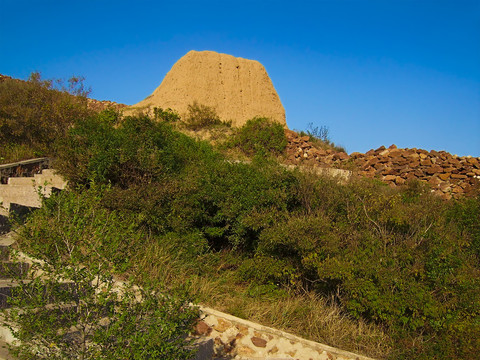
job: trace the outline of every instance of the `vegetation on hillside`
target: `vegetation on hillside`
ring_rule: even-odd
[[[74,122],[92,115],[87,106],[87,96],[89,92],[83,85],[83,79],[79,77],[71,77],[66,84],[62,81],[42,80],[39,73],[32,73],[27,81],[5,78],[0,83],[0,161],[4,163],[12,161],[22,160],[34,157],[54,155],[54,140],[63,137]]]
[[[155,121],[146,116],[121,118],[111,110],[76,122],[58,143],[56,168],[70,181],[71,189],[53,197],[26,224],[22,247],[41,257],[40,249],[58,249],[59,233],[81,233],[79,248],[95,242],[96,260],[106,262],[112,270],[145,285],[171,289],[187,289],[198,301],[341,348],[380,358],[401,359],[471,359],[476,357],[480,343],[480,197],[446,202],[432,195],[427,187],[417,182],[409,182],[405,187],[393,189],[375,180],[356,178],[342,184],[333,179],[285,169],[273,159],[281,150],[282,138],[267,120],[254,119],[238,131],[233,145],[249,154],[257,154],[249,164],[228,161],[206,142],[198,141],[176,131],[169,121]],[[102,235],[106,224],[96,224],[97,215],[113,222],[120,232],[111,237]],[[65,204],[77,204],[73,212],[66,211]],[[82,220],[74,228],[71,224],[71,217]],[[246,137],[253,132],[259,136]]]

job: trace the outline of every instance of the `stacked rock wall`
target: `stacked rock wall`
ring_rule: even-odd
[[[344,152],[338,152],[332,149],[325,150],[315,146],[309,136],[301,136],[291,130],[285,130],[288,141],[287,150],[287,161],[290,165],[303,163],[314,166],[348,169],[360,175],[372,178],[376,177],[392,186],[404,185],[408,180],[415,179],[428,183],[431,187],[433,192],[445,199],[456,198],[473,193],[480,188],[480,158],[472,157],[460,157],[444,151],[426,150],[413,148],[400,149],[393,145],[388,148],[383,146],[375,150],[370,150],[364,154],[356,152],[349,155]]]

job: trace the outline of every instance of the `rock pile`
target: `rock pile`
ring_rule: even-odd
[[[348,154],[344,152],[339,152],[329,148],[324,149],[315,145],[311,140],[311,136],[301,136],[294,131],[288,130],[284,130],[288,141],[286,150],[287,156],[287,164],[297,164],[301,162],[308,165],[328,167],[343,168],[343,161],[347,160],[350,158]]]
[[[393,145],[388,148],[383,146],[375,150],[370,150],[364,154],[360,153],[353,153],[349,155],[344,152],[338,152],[332,149],[325,150],[314,146],[309,136],[301,136],[291,130],[285,130],[288,141],[287,152],[287,162],[291,164],[305,163],[310,165],[317,166],[340,168],[352,170],[360,175],[372,178],[376,177],[394,187],[405,184],[408,180],[415,179],[429,183],[434,193],[445,199],[458,198],[463,195],[472,193],[475,188],[480,189],[480,158],[472,157],[460,157],[443,151],[427,150],[413,148],[400,149]]]
[[[240,127],[248,120],[256,116],[267,117],[286,126],[285,111],[277,93],[263,65],[256,61],[236,57],[211,51],[190,51],[175,63],[158,88],[149,96],[139,103],[131,107],[131,111],[160,107],[164,109],[170,108],[175,110],[182,116],[187,112],[188,106],[194,102],[214,108],[222,121],[232,121],[233,126]]]

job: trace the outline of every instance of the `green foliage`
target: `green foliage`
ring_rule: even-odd
[[[68,80],[68,85],[64,85],[60,82],[41,80],[39,73],[32,73],[28,81],[23,81],[7,79],[0,82],[0,145],[0,156],[5,159],[1,161],[10,161],[21,160],[24,156],[28,156],[33,152],[36,156],[43,155],[52,155],[54,151],[53,144],[56,139],[64,136],[67,130],[73,125],[74,121],[83,119],[91,113],[87,108],[87,92],[84,88],[82,78],[74,77]],[[31,149],[27,155],[21,153],[8,151],[9,148],[23,146]]]
[[[464,199],[455,202],[448,213],[447,218],[450,222],[456,223],[463,235],[468,237],[471,242],[472,249],[476,254],[480,262],[480,194],[477,197]]]
[[[138,231],[135,220],[127,214],[108,210],[102,206],[101,201],[105,193],[110,190],[106,187],[95,187],[79,193],[63,192],[44,200],[42,208],[32,213],[30,220],[21,230],[21,237],[18,241],[19,245],[30,254],[37,258],[48,262],[54,266],[63,266],[64,256],[69,262],[74,260],[85,265],[90,264],[94,265],[98,262],[108,265],[111,271],[122,272],[132,266],[131,259],[135,252],[141,245],[141,238],[146,235]]]
[[[215,109],[206,105],[200,104],[195,101],[192,104],[188,105],[188,112],[185,119],[185,124],[187,128],[194,130],[198,130],[200,129],[222,124],[222,122],[216,112]]]
[[[22,284],[14,289],[10,301],[13,308],[3,311],[5,321],[9,324],[14,336],[18,340],[10,348],[10,352],[20,359],[165,359],[191,359],[193,355],[191,344],[186,338],[199,314],[189,306],[185,298],[174,296],[167,297],[151,289],[142,289],[126,284],[115,283],[99,262],[92,268],[83,267],[75,258],[64,259],[63,266],[52,267],[47,263],[35,263],[28,275],[22,279]],[[42,271],[42,276],[35,275],[37,271]]]
[[[163,296],[151,291],[144,291],[140,289],[124,288],[120,297],[109,274],[111,270],[124,271],[132,254],[140,245],[141,233],[133,232],[133,221],[100,207],[99,200],[106,189],[91,189],[80,194],[64,192],[45,201],[44,205],[30,220],[23,229],[19,242],[23,249],[42,259],[45,263],[37,263],[22,286],[16,288],[11,305],[19,306],[21,310],[10,309],[5,315],[21,345],[12,349],[19,358],[30,359],[61,359],[82,358],[87,359],[146,358],[190,358],[191,354],[184,339],[196,315],[181,298]],[[42,277],[34,276],[39,270],[43,273]],[[143,297],[141,302],[137,302],[139,294]]]
[[[116,120],[110,112],[104,112],[79,123],[67,133],[65,137],[60,140],[56,166],[61,173],[74,185],[86,185],[92,183],[117,185],[124,188],[134,184],[147,184],[167,174],[175,173],[184,168],[185,164],[202,156],[203,152],[212,151],[184,135],[174,131],[166,122],[156,122],[145,116],[127,117],[119,125],[115,126]]]
[[[278,155],[282,154],[285,149],[287,142],[283,127],[281,124],[273,122],[266,118],[261,118],[257,117],[249,120],[238,131],[234,140],[234,146],[238,146],[242,151],[249,155],[259,154],[269,154]]]
[[[468,358],[474,356],[474,344],[478,345],[478,338],[467,343],[462,340],[465,330],[478,335],[478,321],[480,314],[480,270],[470,242],[457,228],[456,220],[446,221],[445,212],[449,209],[449,205],[421,190],[417,195],[411,187],[403,194],[381,185],[364,181],[343,186],[322,180],[310,194],[318,199],[309,198],[310,213],[281,222],[262,232],[257,250],[263,256],[272,256],[281,261],[288,259],[290,264],[295,264],[297,278],[303,282],[302,286],[324,293],[336,295],[350,315],[365,318],[388,326],[393,336],[402,341],[402,355],[425,354],[425,358],[450,358],[454,356]],[[478,217],[477,209],[471,208],[468,217]],[[440,346],[448,349],[439,351],[438,346],[448,338],[448,342]],[[431,340],[422,342],[419,338]]]
[[[175,111],[169,108],[165,110],[163,108],[159,107],[155,107],[154,110],[154,119],[157,120],[169,122],[171,123],[176,122],[180,120],[180,118],[179,114]]]
[[[263,229],[282,219],[285,213],[293,209],[297,204],[292,190],[296,185],[296,179],[292,174],[277,165],[265,166],[261,170],[254,165],[242,164],[233,164],[224,162],[207,169],[203,182],[197,193],[198,198],[194,199],[203,206],[203,218],[200,224],[207,237],[215,247],[227,245],[243,248],[251,248],[255,246],[258,240],[258,236]]]
[[[160,294],[158,287],[141,289],[126,283],[113,282],[112,271],[122,272],[133,267],[130,259],[138,250],[146,235],[135,229],[135,220],[101,207],[99,202],[106,189],[92,189],[81,193],[65,192],[47,199],[43,207],[31,217],[24,227],[18,241],[22,249],[42,260],[35,263],[27,276],[20,279],[21,285],[15,288],[9,303],[14,307],[4,311],[4,317],[19,342],[10,350],[21,359],[142,359],[146,358],[157,359],[173,358],[178,359],[190,359],[192,355],[191,344],[186,338],[198,316],[197,310],[189,306],[186,296]]]
[[[245,153],[257,155],[251,164],[229,162],[213,151],[209,145],[195,141],[174,131],[167,121],[156,122],[146,117],[130,117],[119,123],[114,115],[104,113],[79,123],[69,131],[59,150],[59,170],[69,178],[73,185],[85,185],[65,208],[73,225],[58,226],[53,220],[46,220],[38,239],[48,236],[47,229],[64,228],[64,234],[54,230],[52,236],[61,239],[71,238],[80,249],[83,242],[94,241],[100,254],[109,260],[109,267],[121,271],[133,271],[132,258],[141,259],[145,278],[154,277],[161,271],[153,265],[167,257],[181,264],[181,270],[199,276],[200,269],[216,273],[210,267],[212,258],[223,256],[237,257],[227,265],[234,275],[224,280],[248,285],[248,297],[277,297],[286,291],[301,293],[305,291],[335,299],[347,316],[377,324],[387,329],[397,345],[392,358],[473,358],[479,341],[480,294],[479,243],[479,198],[447,203],[431,195],[427,188],[413,182],[399,190],[368,179],[354,179],[343,185],[333,179],[289,171],[262,155],[281,153],[285,145],[283,128],[264,119],[252,119],[238,132],[236,143]],[[38,214],[46,219],[55,218],[55,208],[47,204]],[[138,245],[146,233],[150,242],[147,251]],[[56,249],[39,239],[38,246],[48,252]],[[85,229],[80,238],[72,233],[79,228]],[[78,209],[75,201],[92,206]],[[105,186],[100,192],[98,184]]]

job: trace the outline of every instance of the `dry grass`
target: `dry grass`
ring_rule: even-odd
[[[182,259],[185,254],[175,246],[151,242],[145,250],[146,255],[138,259],[139,269],[149,281],[160,283],[172,290],[182,288],[192,294],[196,302],[236,316],[268,326],[286,331],[305,338],[339,348],[379,359],[386,358],[392,350],[392,340],[380,326],[347,317],[339,306],[331,299],[326,299],[314,293],[306,293],[299,295],[292,292],[282,291],[272,294],[252,295],[247,284],[239,282],[236,276],[234,266],[223,271],[222,259],[206,256],[194,262]]]

